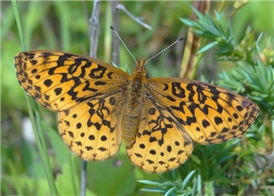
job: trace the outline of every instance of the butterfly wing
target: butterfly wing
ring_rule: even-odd
[[[243,134],[248,129],[259,114],[259,110],[256,104],[241,96],[226,89],[213,85],[193,80],[174,78],[149,78],[147,87],[154,98],[165,107],[181,125],[187,134],[197,143],[207,145],[220,143],[236,137]]]
[[[190,138],[183,128],[179,123],[175,117],[167,110],[156,100],[149,93],[146,88],[144,92],[145,97],[143,99],[141,116],[137,134],[135,142],[132,147],[127,149],[127,153],[130,158],[131,162],[137,166],[148,172],[158,172],[158,173],[173,169],[179,166],[188,159],[193,149],[193,144]]]
[[[59,131],[66,144],[71,150],[84,159],[93,160],[99,160],[106,159],[114,155],[119,149],[121,143],[122,135],[120,125],[120,109],[126,97],[122,90],[127,86],[129,75],[121,70],[100,60],[80,55],[55,51],[28,51],[17,54],[15,58],[15,64],[18,80],[21,86],[39,103],[48,109],[59,112]]]
[[[26,52],[21,52],[15,56],[15,64],[18,81],[25,91],[31,96],[40,104],[48,109],[55,111],[60,111],[65,110],[81,102],[89,99],[103,93],[111,91],[115,91],[126,85],[129,75],[125,72],[111,65],[97,59],[76,54],[60,52],[61,51],[28,51]]]
[[[121,123],[121,110],[125,102],[126,94],[122,89],[114,93],[104,94],[80,103],[76,106],[59,113],[59,131],[67,146],[81,158],[87,160],[104,160],[116,154],[120,147],[122,138]]]

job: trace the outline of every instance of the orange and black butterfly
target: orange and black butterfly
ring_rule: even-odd
[[[94,58],[75,54],[57,51],[28,51],[17,54],[15,58],[15,64],[18,80],[23,89],[39,103],[46,108],[59,113],[59,132],[68,147],[80,157],[90,161],[107,159],[113,156],[118,152],[122,140],[124,140],[130,160],[137,166],[148,172],[164,172],[178,167],[188,159],[193,149],[193,141],[199,144],[207,145],[220,143],[241,135],[247,130],[256,118],[259,112],[257,105],[237,94],[221,87],[193,80],[174,78],[146,78],[145,59],[139,58],[136,67],[131,75],[109,64]]]

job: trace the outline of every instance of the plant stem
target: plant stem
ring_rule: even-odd
[[[28,96],[26,92],[24,92],[31,121],[34,133],[36,139],[39,152],[42,159],[43,165],[46,172],[46,174],[51,194],[52,195],[58,195],[57,188],[56,188],[51,168],[47,151],[47,149],[43,132],[43,128],[42,128],[40,115],[39,115],[37,103],[32,99],[33,104],[34,108],[34,113],[30,101],[31,101],[29,96]],[[20,38],[21,45],[23,51],[26,51],[25,41],[24,40],[22,28],[19,14],[17,4],[15,0],[12,0],[12,3],[16,21]],[[39,131],[40,133],[40,138],[39,135]]]
[[[222,0],[221,4],[218,10],[218,14],[219,13],[223,10],[224,5],[226,1],[227,0]]]
[[[199,64],[201,60],[205,53],[206,52],[202,52],[200,53],[199,53],[195,62],[195,64],[191,73],[190,78],[191,79],[195,79],[198,67]],[[208,42],[208,40],[206,40],[203,45],[204,47]],[[203,42],[202,40],[201,43]],[[202,48],[201,46],[200,48]]]

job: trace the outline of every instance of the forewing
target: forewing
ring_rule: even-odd
[[[148,92],[144,92],[144,98],[142,104],[142,109],[139,127],[137,133],[135,142],[132,147],[127,149],[127,153],[130,158],[131,162],[137,166],[148,172],[156,172],[160,173],[169,170],[173,169],[179,166],[188,159],[192,151],[193,147],[192,141],[183,128],[169,111],[164,108],[157,100],[150,96]]]
[[[257,105],[243,97],[226,89],[213,85],[193,80],[174,78],[152,78],[148,80],[147,87],[155,100],[159,101],[172,115],[181,125],[190,137],[197,143],[206,145],[220,143],[243,134],[251,125],[256,118],[259,112]]]
[[[86,160],[104,160],[116,154],[120,147],[122,138],[121,123],[121,110],[123,107],[126,97],[125,91],[121,90],[115,93],[105,94],[97,97],[80,103],[76,106],[59,113],[59,132],[68,147],[80,157]]]
[[[121,127],[121,111],[126,95],[123,89],[127,87],[129,75],[121,70],[100,60],[80,55],[55,51],[30,51],[17,54],[15,58],[15,64],[18,80],[21,86],[39,103],[43,106],[54,111],[59,111],[59,131],[67,146],[81,158],[89,160],[101,160],[106,159],[116,154],[120,146],[122,137]]]
[[[15,56],[15,64],[18,81],[23,88],[39,103],[48,109],[55,111],[60,111],[65,110],[79,103],[101,94],[112,91],[115,91],[126,85],[129,75],[125,72],[111,65],[97,59],[92,58],[76,54],[60,52],[61,51],[29,51],[25,52],[21,52]]]

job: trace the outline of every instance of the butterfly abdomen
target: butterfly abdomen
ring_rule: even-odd
[[[123,124],[122,125],[123,139],[125,143],[127,148],[131,148],[133,145],[136,139],[137,131],[139,126],[141,113],[144,84],[147,81],[146,76],[146,71],[144,67],[145,63],[145,59],[146,58],[142,59],[139,57],[138,61],[137,66],[134,70],[130,80],[131,81],[130,86],[128,90],[128,96],[127,101],[124,107],[124,110],[122,116],[122,120]]]
[[[125,143],[127,148],[131,148],[134,143],[136,139],[136,136],[139,125],[140,120],[140,116],[142,104],[142,97],[143,87],[142,80],[138,80],[133,80],[130,91],[132,91],[128,93],[128,98],[124,107],[123,113],[122,116],[122,120],[123,124],[122,125],[123,139]],[[136,81],[136,83],[133,82]]]
[[[141,105],[142,105],[140,101],[137,99],[133,97],[132,97],[130,98],[129,98],[125,106],[125,107],[122,118],[124,118],[122,120],[123,124],[122,125],[123,139],[125,143],[127,148],[133,147],[132,146],[136,138],[137,131],[139,126],[140,119]]]

